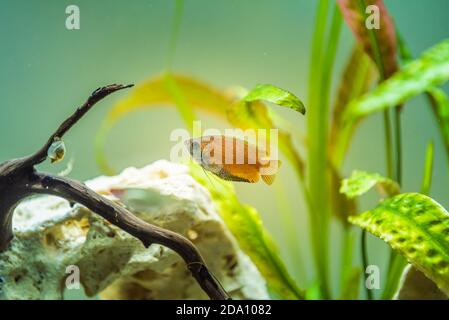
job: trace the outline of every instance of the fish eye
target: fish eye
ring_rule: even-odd
[[[200,149],[200,145],[197,141],[193,141],[192,140],[191,145],[192,150],[196,150]]]
[[[189,153],[192,155],[200,150],[200,144],[196,141],[192,139],[191,140],[187,140],[185,141],[185,145]]]

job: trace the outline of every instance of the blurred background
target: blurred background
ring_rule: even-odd
[[[163,0],[36,1],[22,0],[0,0],[0,161],[29,154],[42,145],[49,135],[97,87],[112,83],[139,83],[161,73],[166,65],[175,1]],[[174,72],[188,75],[220,88],[238,85],[250,88],[259,83],[270,83],[291,91],[307,103],[307,83],[316,1],[310,0],[186,0],[172,68]],[[252,185],[235,183],[239,198],[258,209],[268,230],[272,233],[289,270],[301,287],[310,286],[313,280],[313,266],[310,251],[307,216],[301,190],[288,163],[281,168],[277,181],[270,187],[262,183]],[[176,109],[162,107],[130,113],[114,127],[108,139],[106,151],[111,164],[119,170],[129,166],[142,166],[159,159],[168,159],[173,142],[169,140],[171,130],[184,126]],[[448,175],[443,148],[434,119],[422,96],[408,102],[403,114],[404,191],[419,191],[426,143],[433,139],[436,149],[431,196],[449,208]],[[386,5],[415,56],[449,36],[449,2],[444,0],[419,0],[399,1],[385,0]],[[65,161],[57,165],[42,164],[41,169],[53,172],[62,171],[70,158],[74,158],[74,168],[69,177],[85,180],[102,174],[94,159],[93,142],[98,127],[108,111],[127,92],[121,92],[107,98],[91,111],[64,139],[68,150]],[[359,127],[344,166],[346,177],[354,169],[385,173],[382,123],[380,113],[364,121]],[[336,89],[341,71],[354,42],[353,36],[345,24],[341,37],[334,74],[333,89]],[[370,263],[379,265],[383,271],[386,263],[386,246],[380,241],[370,237]],[[81,30],[67,30],[65,8],[73,3],[80,8]],[[291,121],[299,138],[305,132],[306,118],[290,110],[276,110]],[[331,272],[339,272],[339,226],[336,222],[332,227],[333,254]],[[214,118],[200,114],[203,128],[225,128],[230,126]],[[376,202],[377,196],[373,194],[363,198],[359,210],[366,210]],[[294,242],[285,230],[290,226],[298,237]],[[333,288],[338,290],[337,276]],[[360,263],[357,253],[354,262]],[[448,85],[443,88],[449,93]]]

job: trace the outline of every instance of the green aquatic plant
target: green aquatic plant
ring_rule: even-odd
[[[298,192],[305,203],[310,224],[309,232],[314,266],[313,284],[304,292],[297,287],[277,252],[274,242],[254,209],[239,202],[230,183],[212,178],[213,184],[198,167],[191,166],[192,175],[210,191],[221,216],[243,249],[253,261],[276,294],[284,299],[327,298],[360,299],[359,287],[370,257],[368,250],[366,232],[370,232],[384,240],[390,245],[390,256],[381,298],[391,299],[398,288],[399,280],[407,260],[437,284],[444,292],[448,293],[447,254],[447,212],[428,196],[432,184],[434,145],[429,143],[426,153],[421,193],[401,193],[403,169],[402,146],[402,111],[410,99],[423,93],[427,96],[438,125],[449,163],[449,98],[439,86],[449,80],[449,41],[444,39],[414,60],[382,0],[339,0],[336,4],[328,0],[318,0],[315,24],[312,40],[307,101],[303,103],[294,93],[270,84],[256,85],[251,91],[241,87],[221,89],[189,76],[180,75],[173,71],[171,65],[178,35],[183,3],[178,0],[174,17],[169,57],[166,69],[163,73],[140,84],[110,110],[99,130],[96,141],[97,160],[106,173],[114,172],[108,163],[103,149],[109,132],[116,122],[134,110],[164,105],[177,108],[187,128],[191,129],[197,113],[209,113],[240,129],[279,129],[279,148],[295,171],[301,188]],[[378,112],[383,113],[384,135],[384,150],[386,174],[354,171],[351,177],[345,179],[345,160],[358,127],[364,120]],[[332,95],[334,67],[344,21],[354,35],[356,42],[343,70],[336,94]],[[336,297],[333,286],[335,274],[330,275],[330,226],[334,219],[339,222],[342,234],[341,253],[340,290]],[[294,139],[293,129],[297,127],[297,118],[283,119],[270,104],[284,107],[306,115],[307,129],[304,139]],[[357,199],[374,187],[380,191],[381,201],[377,207],[359,215]],[[366,22],[369,17],[366,7],[376,5],[380,13],[379,28],[367,28]],[[354,264],[356,233],[355,225],[361,227],[361,263]],[[299,242],[290,225],[286,225],[289,239]],[[365,296],[370,299],[378,298],[368,289]]]
[[[449,80],[449,41],[445,40],[427,51],[420,58],[409,63],[402,69],[387,80],[383,82],[372,91],[365,95],[351,102],[346,111],[345,117],[347,121],[353,121],[361,117],[404,103],[409,99]],[[440,95],[436,101],[440,101],[443,99]]]
[[[376,173],[370,173],[359,171],[354,171],[351,177],[343,180],[341,185],[340,192],[344,194],[349,198],[355,198],[360,196],[364,194],[372,188],[376,186],[381,193],[389,196],[394,195],[400,193],[400,188],[398,184],[394,181],[388,178],[382,176]]]
[[[305,115],[306,111],[304,103],[293,94],[287,91],[272,85],[268,84],[259,84],[248,93],[242,100],[247,103],[250,103],[256,101],[265,101],[290,108]]]
[[[399,251],[407,260],[437,284],[442,291],[449,295],[449,213],[434,200],[424,195],[416,193],[404,193],[383,201],[380,205],[373,209],[356,216],[350,217],[350,222],[370,232],[384,240],[394,249]]]
[[[194,177],[208,188],[212,195],[219,213],[231,231],[236,237],[243,250],[253,261],[265,277],[271,288],[281,297],[287,299],[303,299],[304,295],[289,275],[286,268],[277,253],[276,247],[271,237],[265,229],[257,212],[254,208],[240,204],[236,197],[231,184],[226,182],[220,182],[214,177],[207,177],[203,175],[204,171],[192,165],[191,170]],[[306,113],[303,103],[291,93],[272,85],[259,85],[239,99],[233,95],[227,95],[209,86],[189,78],[172,74],[180,91],[186,102],[196,110],[205,111],[220,117],[241,128],[272,128],[274,124],[261,100],[277,104],[294,110],[300,113]],[[109,173],[114,171],[106,161],[103,151],[105,140],[109,131],[118,120],[130,112],[143,108],[149,108],[163,104],[176,107],[177,99],[164,84],[164,76],[151,80],[139,86],[127,97],[110,110],[97,135],[97,159],[104,171]],[[289,134],[279,131],[279,142],[282,149],[293,165],[302,174],[302,160],[293,148]],[[213,184],[209,179],[214,179]]]

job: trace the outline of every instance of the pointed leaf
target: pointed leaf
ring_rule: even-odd
[[[426,275],[430,279],[435,282],[442,291],[449,295],[449,213],[434,200],[424,195],[416,193],[405,193],[386,200],[374,209],[349,218],[351,223],[357,225],[385,241],[394,249],[399,251],[409,262]]]
[[[257,101],[261,100],[277,104],[277,105],[287,107],[303,114],[305,114],[306,110],[302,101],[293,94],[285,90],[269,84],[259,84],[248,93],[243,99],[244,101],[249,102]]]
[[[426,94],[434,115],[437,121],[442,139],[445,147],[446,156],[449,163],[449,99],[444,91],[436,87],[431,87],[433,88],[429,88]],[[403,61],[408,63],[412,60],[412,56],[410,51],[406,44],[404,39],[400,36],[397,30],[398,37],[398,41],[400,56]]]
[[[418,59],[408,64],[389,79],[384,81],[371,92],[352,102],[349,107],[343,120],[350,122],[378,111],[402,104],[407,100],[413,97],[449,80],[449,40],[445,40],[427,51]]]
[[[400,191],[399,185],[394,181],[388,178],[382,176],[376,173],[371,173],[360,171],[354,170],[351,177],[343,180],[341,185],[340,192],[344,194],[349,198],[354,198],[362,195],[369,191],[372,188],[376,186],[378,187],[382,194],[389,196],[397,195]]]
[[[195,114],[192,107],[190,106],[188,101],[182,89],[179,85],[175,77],[172,74],[168,73],[165,76],[165,84],[167,91],[170,95],[181,116],[186,124],[188,128],[193,129],[193,123],[196,119]]]

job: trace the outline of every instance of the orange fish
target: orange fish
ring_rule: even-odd
[[[185,143],[193,159],[201,165],[205,169],[225,180],[254,183],[259,181],[260,177],[266,184],[271,185],[282,161],[272,159],[262,150],[251,144],[246,141],[228,136],[218,135],[216,136],[205,136],[197,138],[189,139]]]

